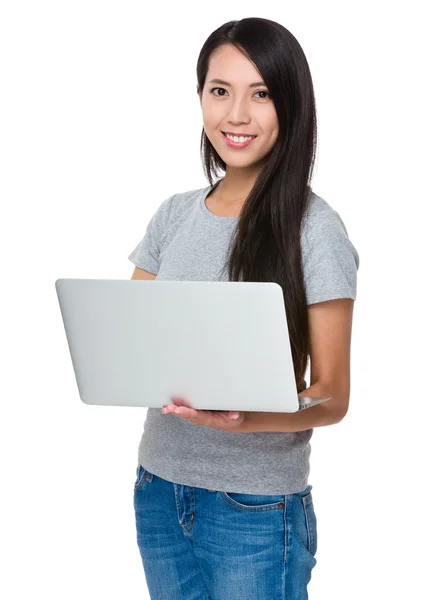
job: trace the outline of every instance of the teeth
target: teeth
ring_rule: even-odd
[[[248,140],[253,139],[254,136],[245,137],[241,136],[240,137],[236,136],[232,136],[228,134],[226,134],[226,138],[227,137],[231,140],[237,143],[242,143]]]

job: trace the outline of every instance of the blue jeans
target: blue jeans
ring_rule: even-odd
[[[211,490],[172,483],[150,472],[138,464],[134,489],[134,505],[138,543],[149,593],[152,600],[308,600],[307,585],[311,578],[311,572],[316,563],[317,539],[317,525],[310,485],[303,491],[287,495],[254,495]]]

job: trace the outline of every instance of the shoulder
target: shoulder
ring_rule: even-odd
[[[162,201],[155,212],[155,221],[159,224],[166,226],[169,222],[179,216],[184,212],[195,202],[200,198],[207,188],[198,188],[194,189],[174,193]]]
[[[305,212],[302,227],[302,235],[309,236],[315,234],[317,235],[324,234],[330,230],[340,231],[346,234],[348,233],[345,225],[339,213],[332,207],[328,201],[311,190],[309,203]]]
[[[346,257],[349,260],[353,259],[357,269],[359,266],[359,255],[349,236],[347,228],[339,212],[334,209],[326,199],[311,191],[310,200],[302,222],[301,239],[302,251],[306,258],[312,257],[327,256],[331,253],[335,256],[335,260],[341,260]]]
[[[174,195],[173,200],[173,204],[191,204],[203,196],[206,191],[209,191],[211,186],[205,186],[205,187],[190,189],[178,192]]]
[[[204,187],[185,190],[176,193],[175,196],[178,200],[186,200],[190,199],[191,200],[201,196],[206,190],[210,190],[210,185]]]
[[[303,269],[306,287],[307,305],[334,299],[343,298],[356,299],[357,291],[357,272],[360,261],[358,252],[348,235],[344,222],[338,212],[324,199],[312,192],[309,205],[305,213],[302,223],[301,245]]]
[[[175,221],[181,218],[188,213],[192,207],[197,205],[197,204],[206,193],[210,191],[211,186],[209,185],[204,187],[185,190],[175,193],[170,199],[170,207],[171,219]]]
[[[347,228],[340,214],[332,207],[328,201],[314,192],[311,192],[309,202],[302,221],[301,234],[301,241],[306,251],[317,244],[336,244],[349,245],[356,255],[357,253],[349,237]]]

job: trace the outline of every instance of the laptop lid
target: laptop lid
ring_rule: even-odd
[[[159,407],[171,402],[171,396],[182,397],[195,409],[292,412],[311,406],[330,398],[299,398],[296,387],[281,285],[270,282],[240,282],[84,279],[60,278],[55,283],[59,304],[80,397],[83,403],[101,405]]]

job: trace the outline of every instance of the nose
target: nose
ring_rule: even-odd
[[[227,122],[232,123],[236,127],[242,124],[250,123],[250,112],[248,106],[248,101],[244,99],[240,98],[238,100],[234,100],[230,105],[227,117]]]

